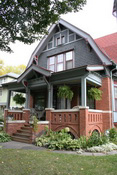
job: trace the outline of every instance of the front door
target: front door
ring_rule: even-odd
[[[45,115],[46,101],[47,101],[46,98],[46,93],[44,92],[39,92],[35,94],[35,96],[34,100],[35,98],[34,102],[34,106],[37,116],[38,119],[40,120],[44,119]]]

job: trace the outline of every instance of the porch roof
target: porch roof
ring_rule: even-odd
[[[37,74],[34,72],[36,72],[44,76],[49,77],[51,76],[51,71],[48,70],[33,64],[25,70],[18,78],[17,81],[18,83],[22,81],[24,79],[31,78],[34,74],[37,78]]]

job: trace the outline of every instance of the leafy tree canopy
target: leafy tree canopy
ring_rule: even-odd
[[[11,52],[12,51],[9,45],[12,41],[13,44],[16,40],[18,40],[24,43],[29,44],[33,43],[35,40],[40,38],[40,36],[47,33],[47,27],[51,24],[58,20],[61,14],[65,14],[72,11],[76,12],[80,10],[85,3],[86,5],[86,0],[0,0],[0,50]]]
[[[4,66],[4,61],[2,60],[0,60],[0,76],[3,75],[4,75],[11,72],[18,74],[21,74],[26,68],[26,66],[22,64],[23,65],[15,66]]]

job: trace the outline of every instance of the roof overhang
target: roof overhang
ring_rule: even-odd
[[[104,70],[104,66],[100,65],[89,65],[85,68],[89,71],[99,71]]]
[[[43,50],[46,44],[52,36],[53,32],[58,24],[58,23],[64,25],[64,26],[80,36],[86,40],[91,46],[100,59],[103,65],[110,65],[112,64],[109,59],[107,55],[104,54],[98,46],[90,35],[78,28],[66,21],[62,19],[60,19],[57,23],[52,25],[49,30],[48,33],[48,35],[45,35],[34,51],[31,56],[27,66],[28,68],[32,63],[33,59],[35,55],[38,55],[39,56]]]
[[[50,77],[51,76],[51,72],[50,71],[38,66],[33,64],[34,65],[32,65],[28,68],[24,71],[26,72],[23,72],[19,78],[18,77],[17,82],[20,83],[23,79],[27,79],[30,74],[31,76],[32,72],[36,72],[46,77]]]

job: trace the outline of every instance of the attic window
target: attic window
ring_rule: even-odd
[[[60,37],[58,37],[56,41],[56,44],[57,46],[61,44]]]
[[[53,40],[52,37],[48,43],[48,49],[51,49],[53,46]]]

